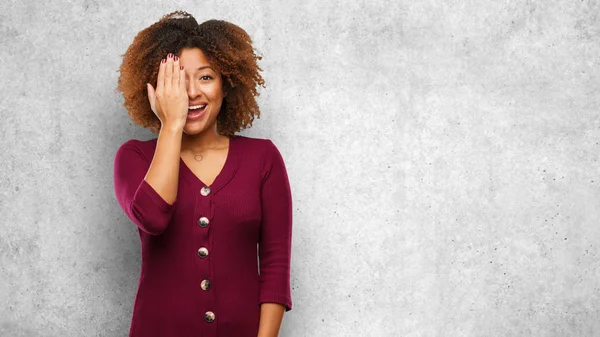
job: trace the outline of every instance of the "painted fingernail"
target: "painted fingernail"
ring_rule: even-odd
[[[172,58],[173,56],[172,52],[171,54],[170,52],[168,55],[168,58]]]
[[[178,56],[174,56],[174,61],[178,61]]]
[[[180,66],[180,70],[183,70],[185,68],[182,66]]]
[[[167,60],[166,59],[162,59],[162,63],[166,63]]]

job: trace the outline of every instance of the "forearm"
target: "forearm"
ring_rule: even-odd
[[[155,189],[158,194],[171,205],[176,200],[178,187],[180,155],[182,135],[183,129],[179,127],[162,126],[157,141],[155,153],[150,166],[144,180]]]
[[[260,321],[259,328],[258,337],[278,337],[279,331],[285,310],[285,306],[281,304],[277,303],[262,303],[260,309]]]

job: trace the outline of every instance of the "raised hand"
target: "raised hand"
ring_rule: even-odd
[[[183,67],[179,65],[179,60],[177,56],[170,53],[160,62],[156,88],[155,90],[150,83],[147,84],[148,96],[152,110],[161,122],[162,126],[169,125],[183,128],[186,122],[189,102],[185,84],[185,73]]]

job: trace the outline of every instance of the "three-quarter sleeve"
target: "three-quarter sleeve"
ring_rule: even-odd
[[[279,151],[269,139],[264,159],[263,178],[261,190],[262,218],[260,227],[259,246],[260,288],[259,303],[270,302],[280,303],[286,306],[286,312],[292,309],[290,274],[292,233],[292,199],[290,186],[287,173],[283,159]]]
[[[161,197],[158,193],[144,178],[150,166],[150,162],[146,159],[140,151],[131,145],[130,140],[119,147],[116,153],[114,161],[114,188],[116,197],[121,207],[125,213],[137,226],[141,230],[151,235],[160,235],[167,227],[173,215],[176,201],[171,205]]]

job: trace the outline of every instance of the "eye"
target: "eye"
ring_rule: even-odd
[[[208,75],[203,75],[205,76],[201,76],[200,79],[207,78],[207,80],[210,79],[212,79],[212,77]]]

